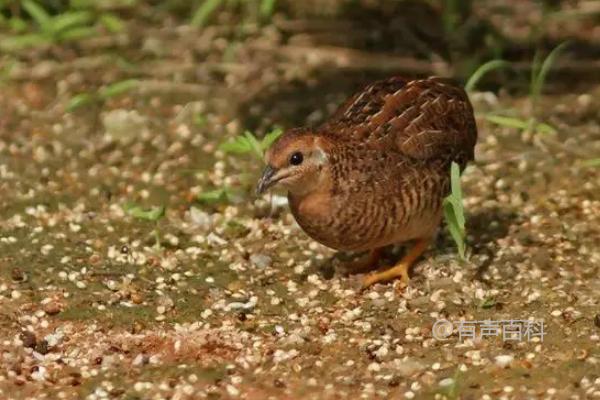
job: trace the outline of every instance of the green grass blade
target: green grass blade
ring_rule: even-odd
[[[452,161],[450,172],[451,194],[444,199],[443,206],[443,210],[448,229],[448,230],[456,245],[461,259],[464,259],[465,253],[465,245],[464,240],[466,235],[465,232],[465,222],[466,222],[464,214],[462,189],[460,183],[460,168],[458,164]]]
[[[464,234],[465,230],[465,223],[466,221],[464,215],[464,209],[462,204],[462,200],[459,199],[453,195],[450,195],[447,200],[452,205],[453,211],[459,231]]]
[[[245,137],[241,136],[223,143],[219,147],[220,150],[227,153],[240,154],[244,154],[252,151],[252,147],[248,140]]]
[[[97,32],[95,28],[81,26],[83,27],[74,27],[70,29],[62,31],[58,35],[57,40],[62,42],[75,41],[88,38],[94,36]]]
[[[7,23],[8,27],[12,32],[10,33],[24,33],[29,29],[29,25],[26,21],[21,18],[17,17],[13,17],[9,19],[8,19]]]
[[[564,42],[554,48],[543,61],[535,75],[532,75],[532,82],[531,95],[533,104],[536,104],[540,96],[548,74],[550,70],[556,61],[560,54],[569,44],[568,42]]]
[[[192,17],[191,21],[191,25],[197,27],[203,27],[221,4],[223,0],[204,0],[202,4],[197,8]]]
[[[50,31],[54,34],[58,34],[71,28],[80,27],[89,23],[92,19],[92,14],[86,11],[77,11],[73,12],[68,12],[57,16],[52,19],[49,27]]]
[[[114,83],[103,88],[99,91],[99,95],[101,99],[106,100],[123,94],[135,88],[139,85],[139,81],[136,79],[129,79]]]
[[[538,76],[541,64],[541,55],[539,49],[534,55],[534,57],[532,63],[530,77],[530,83],[529,81],[530,87],[530,97],[533,97],[533,95],[535,88],[535,84],[537,80],[537,76]]]
[[[260,16],[266,19],[270,19],[274,13],[277,1],[278,0],[262,0],[260,4]]]
[[[40,34],[27,34],[0,39],[0,50],[7,52],[13,52],[21,50],[26,48],[35,47],[48,44],[50,41],[48,38]]]
[[[261,144],[251,132],[245,130],[244,135],[248,141],[251,147],[252,152],[256,155],[258,159],[262,160],[264,155],[264,153]]]
[[[198,195],[198,201],[205,204],[210,204],[225,203],[229,201],[229,194],[228,189],[224,188],[220,189],[216,189],[211,191],[203,192]]]
[[[460,166],[456,162],[452,162],[450,174],[451,174],[451,192],[454,197],[462,201],[462,191],[460,181]]]
[[[527,129],[529,126],[529,122],[518,118],[498,115],[485,115],[486,120],[497,125],[512,128],[523,130]]]
[[[465,259],[465,253],[464,232],[460,229],[459,225],[454,209],[452,202],[446,199],[443,204],[443,209],[447,227],[448,231],[450,234],[457,247],[458,252],[461,259]]]
[[[207,116],[201,113],[195,113],[193,117],[193,122],[196,127],[201,128],[206,126],[208,122]]]
[[[495,306],[497,303],[494,297],[486,297],[481,301],[479,306],[484,309],[489,309]]]
[[[81,93],[72,97],[69,101],[66,107],[66,112],[72,112],[80,108],[91,104],[97,101],[97,97],[92,94],[88,93]]]
[[[582,163],[583,166],[588,167],[600,167],[600,158],[596,158],[592,159],[584,160]]]
[[[164,205],[148,208],[150,209],[145,209],[140,206],[133,203],[128,203],[123,206],[124,211],[129,215],[135,218],[144,220],[153,221],[157,221],[165,215],[166,208]]]
[[[556,129],[550,125],[546,123],[537,123],[535,126],[534,130],[539,133],[553,135],[557,133]]]
[[[117,16],[111,13],[105,13],[100,16],[99,21],[110,33],[118,33],[124,31],[125,24],[123,20]]]
[[[43,31],[47,31],[51,18],[44,8],[36,2],[32,0],[22,0],[21,4],[23,8],[27,12],[40,28]]]
[[[264,152],[265,151],[272,146],[271,145],[283,134],[283,129],[279,128],[275,128],[270,132],[265,135],[261,142],[261,148]]]
[[[475,88],[479,81],[488,73],[494,70],[506,67],[511,64],[506,61],[498,59],[494,59],[487,62],[478,67],[476,71],[470,77],[465,85],[465,90],[468,92],[472,92]]]
[[[72,9],[95,9],[97,8],[95,3],[103,3],[96,0],[69,0],[69,4]]]

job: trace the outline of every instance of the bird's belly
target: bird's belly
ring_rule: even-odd
[[[352,251],[363,251],[378,248],[411,240],[421,238],[427,238],[433,236],[437,230],[441,219],[441,210],[437,211],[429,211],[416,215],[411,215],[407,216],[397,213],[391,213],[380,219],[368,221],[367,219],[364,223],[357,222],[354,227],[347,227],[336,232],[331,232],[335,238],[339,238],[337,248],[341,250]]]
[[[355,197],[350,201],[343,197],[331,197],[319,200],[318,207],[310,207],[318,202],[293,201],[290,197],[290,204],[293,215],[300,226],[310,237],[324,245],[338,250],[351,251],[362,251],[385,246],[418,238],[428,237],[434,234],[439,224],[441,217],[441,209],[424,209],[419,212],[412,212],[390,198],[385,201],[380,201],[365,196],[359,202]]]
[[[421,215],[413,216],[406,224],[399,224],[387,235],[374,243],[372,247],[381,247],[410,240],[422,238],[427,238],[433,236],[436,232],[440,224],[442,214],[441,210],[434,212],[428,212]]]

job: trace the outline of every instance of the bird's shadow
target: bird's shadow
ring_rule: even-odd
[[[478,264],[474,278],[478,280],[484,280],[483,276],[495,259],[497,254],[496,249],[498,240],[508,236],[511,230],[511,226],[518,222],[520,216],[515,212],[497,207],[468,215],[467,230],[470,240],[468,244],[471,248],[472,256],[477,256],[480,261]]]

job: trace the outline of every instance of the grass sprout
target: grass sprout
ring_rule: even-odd
[[[600,158],[595,158],[593,159],[589,159],[582,161],[582,165],[586,167],[600,167]]]
[[[563,42],[557,46],[542,60],[539,51],[534,57],[531,72],[529,96],[532,104],[532,109],[534,112],[542,92],[548,74],[554,64],[559,56],[569,44],[568,42]]]
[[[121,95],[139,86],[139,81],[135,79],[128,79],[126,80],[119,81],[104,87],[95,92],[91,93],[88,92],[80,93],[72,97],[67,104],[66,108],[67,112],[72,112],[82,107],[94,104],[100,104],[110,99]]]
[[[166,209],[165,205],[150,207],[152,208],[144,208],[138,204],[132,203],[126,203],[123,207],[123,209],[127,214],[136,219],[140,220],[149,221],[154,223],[154,229],[152,233],[155,239],[155,249],[160,250],[161,248],[161,241],[159,228],[158,223],[165,215]]]
[[[278,0],[262,0],[260,3],[260,16],[266,19],[270,19],[274,13],[276,7],[277,1]]]
[[[540,134],[556,134],[557,130],[547,123],[539,122],[537,116],[538,104],[549,72],[559,56],[564,50],[568,46],[568,42],[564,42],[557,46],[543,59],[538,51],[535,56],[532,64],[529,89],[529,99],[531,106],[531,113],[529,117],[518,117],[503,115],[485,115],[487,121],[500,126],[517,129],[521,131],[527,131]]]
[[[497,59],[487,61],[487,62],[478,67],[468,80],[465,86],[465,91],[470,92],[474,91],[475,87],[484,76],[491,71],[507,67],[511,64],[505,60]]]
[[[29,20],[22,19],[18,16],[6,17],[8,25],[15,34],[0,39],[0,49],[9,52],[15,52],[26,48],[58,43],[63,43],[88,38],[98,33],[97,24],[105,27],[107,31],[114,33],[122,31],[124,27],[123,21],[113,13],[103,11],[99,13],[92,4],[87,8],[71,7],[54,16],[42,6],[43,2],[32,0],[23,0],[18,3],[21,10],[29,17],[33,24],[33,29],[30,28]],[[0,0],[0,10],[5,7]]]
[[[196,127],[201,128],[206,126],[208,122],[207,116],[201,113],[195,113],[193,116],[193,122]]]
[[[523,131],[527,130],[542,134],[556,134],[557,132],[555,128],[548,124],[536,121],[534,118],[526,119],[515,117],[499,115],[494,115],[490,114],[485,116],[486,120],[497,125],[509,128],[514,128]]]
[[[201,203],[211,205],[217,204],[224,203],[228,202],[231,197],[231,193],[230,193],[229,189],[224,187],[225,188],[220,188],[200,193],[198,196],[198,201]]]
[[[283,132],[282,128],[274,128],[261,139],[258,139],[251,131],[245,131],[244,134],[238,136],[221,144],[218,148],[225,153],[241,155],[246,154],[250,154],[256,159],[264,163],[264,159],[265,151],[280,137]],[[202,193],[198,198],[200,202],[207,204],[222,202],[230,202],[234,197],[231,192],[226,189],[218,189],[213,191]],[[253,187],[254,181],[252,174],[239,174],[240,181],[244,184],[248,184],[251,179]]]
[[[282,128],[276,128],[266,134],[262,140],[257,139],[255,135],[249,131],[247,131],[233,139],[223,143],[219,147],[219,149],[227,153],[236,154],[253,154],[258,159],[262,161],[264,160],[264,153],[283,132]]]
[[[484,309],[489,309],[494,307],[497,303],[496,299],[493,297],[487,297],[480,301],[480,307]]]
[[[198,27],[201,27],[205,25],[211,17],[221,5],[224,2],[221,0],[204,0],[197,8],[194,12],[191,19],[191,25]]]
[[[458,253],[461,259],[465,260],[465,251],[466,247],[465,242],[466,235],[462,191],[460,183],[460,168],[458,164],[452,161],[450,174],[451,180],[451,193],[443,200],[443,210],[448,230],[457,247]]]
[[[192,26],[201,27],[206,26],[217,11],[225,7],[231,10],[242,9],[245,17],[254,17],[258,16],[265,20],[270,20],[277,6],[277,0],[203,0],[196,8],[193,12],[190,22]]]

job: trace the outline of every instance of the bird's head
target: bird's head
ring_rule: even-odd
[[[261,194],[272,187],[280,187],[295,195],[301,195],[309,193],[322,185],[326,175],[325,171],[328,164],[328,157],[326,151],[328,144],[325,139],[306,129],[293,129],[286,132],[268,149],[265,158],[267,164],[257,186],[257,194]]]

